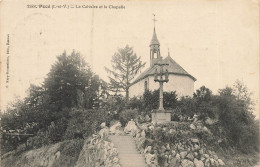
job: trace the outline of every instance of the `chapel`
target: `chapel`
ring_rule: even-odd
[[[130,98],[135,97],[141,97],[146,90],[154,91],[155,90],[159,89],[159,83],[154,81],[154,75],[157,71],[159,67],[155,64],[159,61],[163,61],[163,62],[168,64],[169,65],[164,68],[167,68],[169,81],[168,82],[163,84],[163,91],[166,92],[176,91],[178,97],[187,96],[192,96],[194,92],[194,82],[197,80],[193,76],[186,71],[175,61],[171,57],[169,52],[168,51],[168,56],[166,58],[162,58],[162,56],[160,50],[160,43],[158,39],[156,34],[155,27],[154,28],[152,39],[149,46],[150,46],[150,66],[143,72],[130,84],[129,91],[129,96]]]

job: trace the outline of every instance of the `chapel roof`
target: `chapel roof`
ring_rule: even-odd
[[[187,72],[176,62],[170,57],[170,55],[167,56],[167,57],[163,59],[163,62],[168,63],[166,64],[170,64],[167,67],[169,74],[171,74],[187,76],[194,80],[195,82],[196,80],[196,78],[191,75]],[[153,76],[156,70],[156,65],[152,65],[154,66],[150,67],[147,69],[142,73],[132,82],[130,86],[145,78],[149,76]]]

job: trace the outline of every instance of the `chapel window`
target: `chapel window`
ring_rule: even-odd
[[[148,85],[146,80],[144,83],[144,90],[147,91],[148,89]]]

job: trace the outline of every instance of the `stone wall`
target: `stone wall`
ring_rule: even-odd
[[[172,167],[211,167],[226,166],[223,160],[219,158],[217,154],[205,143],[202,140],[198,139],[196,134],[199,132],[205,134],[211,135],[210,131],[204,126],[200,123],[180,123],[176,122],[171,124],[159,124],[161,125],[151,123],[147,124],[139,124],[138,129],[134,135],[137,147],[141,153],[145,154],[146,162],[149,166]],[[172,140],[170,141],[162,141],[167,138]],[[165,139],[157,139],[163,136]]]
[[[53,167],[57,166],[68,167],[74,166],[77,161],[79,154],[80,150],[82,149],[83,141],[84,140],[80,140],[74,139],[76,140],[68,140],[54,144],[39,148],[39,149],[30,150],[22,153],[18,153],[17,150],[1,156],[2,161],[1,162],[1,166],[4,167]]]
[[[109,132],[108,128],[104,128],[98,133],[100,134],[94,134],[90,139],[86,140],[75,167],[107,167],[105,166],[114,167],[121,167],[118,156],[118,152],[113,143],[109,141],[108,136]]]

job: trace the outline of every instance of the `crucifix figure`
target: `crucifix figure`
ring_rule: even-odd
[[[168,66],[170,64],[162,62],[162,57],[160,57],[160,60],[156,63],[153,65],[158,65],[160,69],[159,74],[157,68],[156,69],[154,76],[154,80],[155,82],[159,82],[160,86],[159,89],[160,93],[159,98],[159,109],[157,110],[161,111],[164,111],[163,102],[163,84],[164,82],[168,82],[169,81],[168,76],[169,75],[168,72],[167,68],[164,72],[163,68],[164,66]]]

